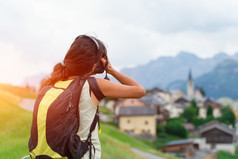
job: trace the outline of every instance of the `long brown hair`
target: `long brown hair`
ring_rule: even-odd
[[[74,41],[68,51],[63,61],[63,64],[59,63],[54,66],[53,71],[50,76],[43,79],[41,83],[40,89],[48,85],[52,85],[61,80],[67,80],[69,76],[83,76],[90,72],[92,69],[93,65],[99,62],[102,56],[106,51],[105,45],[99,40],[96,38],[91,36],[83,35],[79,35]]]

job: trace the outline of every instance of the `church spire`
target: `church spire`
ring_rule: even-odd
[[[192,80],[192,73],[191,69],[189,69],[189,73],[188,80]]]
[[[190,68],[189,71],[189,72],[187,84],[187,95],[189,98],[193,98],[194,96],[194,86],[192,78],[192,72]]]

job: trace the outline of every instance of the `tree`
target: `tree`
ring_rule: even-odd
[[[188,122],[192,122],[193,117],[198,116],[198,114],[199,110],[195,101],[193,99],[190,103],[190,106],[185,109],[182,115],[183,118],[187,119]]]
[[[229,125],[233,125],[234,128],[235,126],[236,120],[235,115],[232,110],[229,106],[226,106],[221,109],[222,115],[220,118],[218,118],[219,121]]]
[[[209,105],[207,109],[207,118],[209,116],[213,116],[213,108]]]
[[[190,106],[193,107],[195,112],[194,113],[196,114],[193,114],[198,116],[199,112],[199,109],[195,100],[193,100],[190,102]]]

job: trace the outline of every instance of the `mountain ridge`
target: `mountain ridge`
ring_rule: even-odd
[[[226,55],[228,54],[222,52],[217,54],[210,58],[206,58],[204,59],[197,56],[191,53],[182,51],[174,57],[168,56],[166,56],[160,57],[147,63],[147,64],[136,66],[138,67],[130,68],[125,68],[121,70],[121,72],[133,78],[146,88],[150,88],[157,87],[166,88],[171,82],[179,80],[184,80],[187,78],[190,68],[193,72],[193,77],[197,77],[210,71],[220,62],[226,59],[230,58],[234,58],[238,59],[238,54],[232,55]]]
[[[238,89],[238,84],[237,80],[238,78],[238,60],[234,59],[227,59],[223,61],[217,64],[217,65],[212,71],[202,75],[196,78],[194,78],[194,83],[195,87],[202,87],[205,91],[207,96],[210,97],[216,98],[225,97],[229,97],[233,99],[238,99],[238,93],[237,95]],[[175,81],[168,85],[167,89],[171,90],[172,89],[179,89],[185,92],[186,92],[186,87],[187,81]]]

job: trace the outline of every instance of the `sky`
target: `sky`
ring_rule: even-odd
[[[42,0],[38,1],[32,0],[0,0],[0,83],[8,83],[16,85],[20,85],[26,77],[33,76],[42,73],[49,74],[52,70],[54,65],[63,59],[75,37],[81,34],[93,35],[101,40],[106,44],[110,61],[113,67],[120,69],[124,67],[132,67],[148,63],[150,61],[162,56],[174,56],[183,51],[191,52],[202,58],[209,58],[220,52],[224,52],[230,55],[238,53],[238,1],[234,0],[129,0],[89,0],[85,1],[73,0]]]

